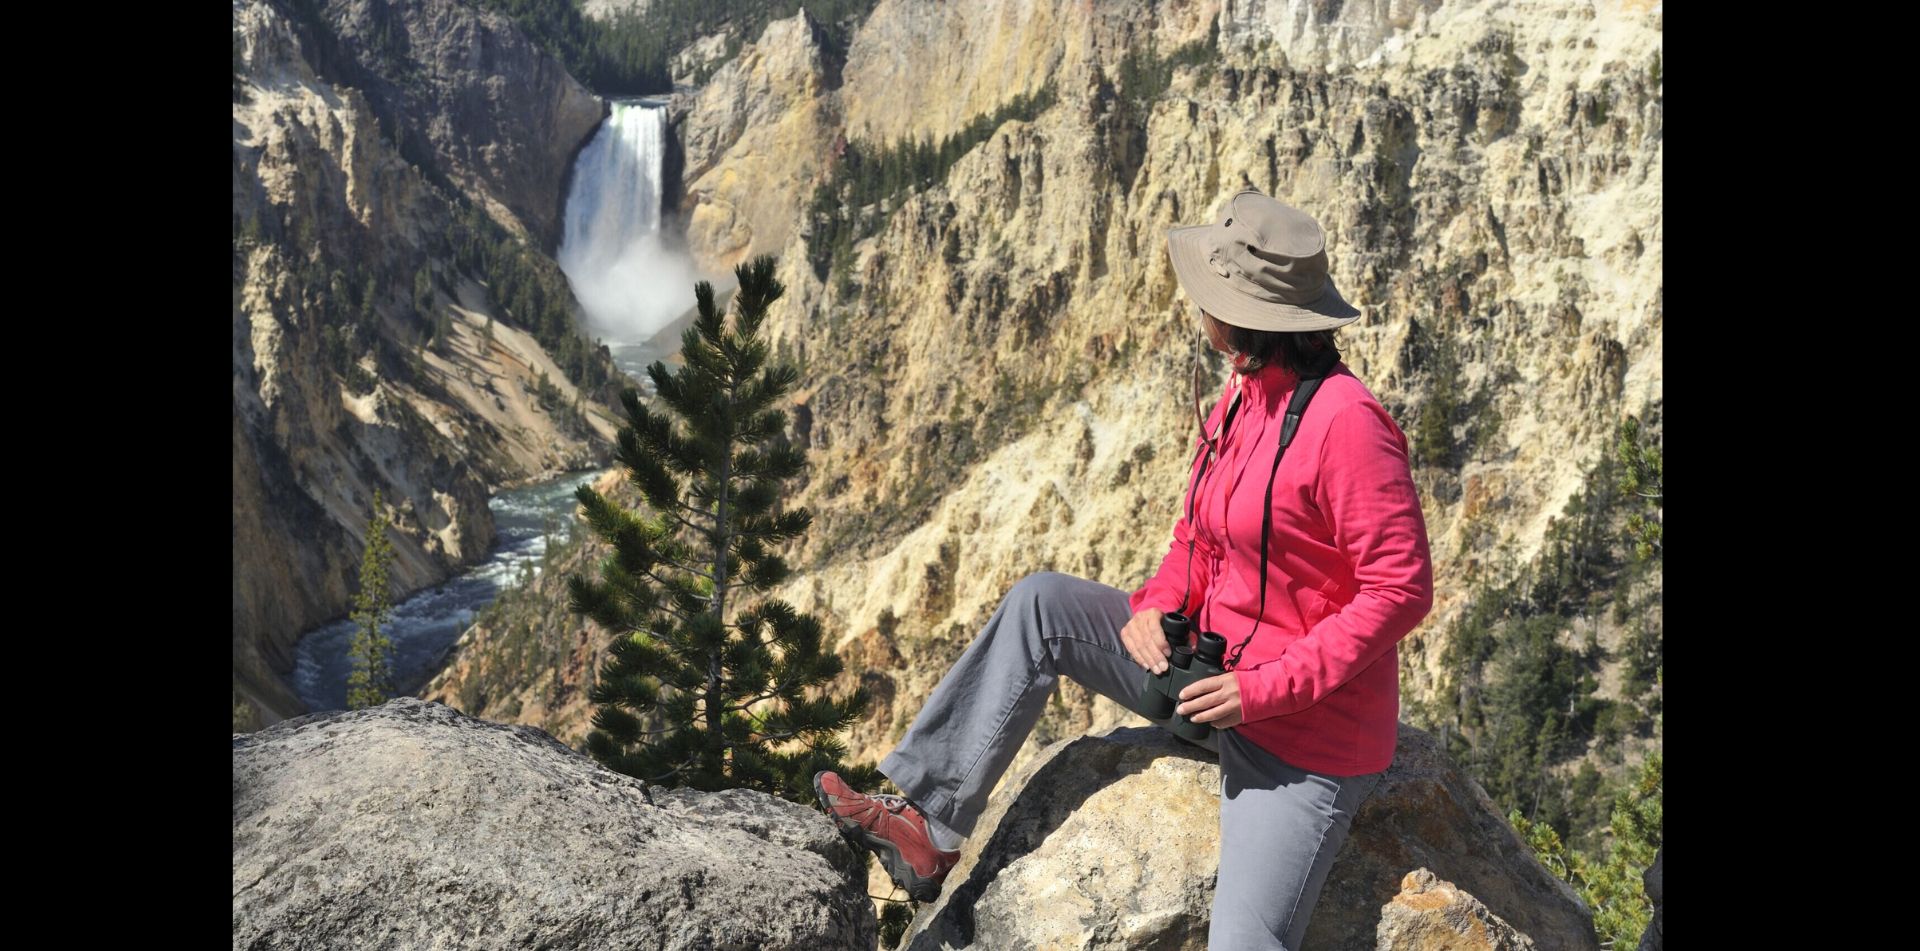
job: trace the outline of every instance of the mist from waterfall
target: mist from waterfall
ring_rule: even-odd
[[[565,209],[564,233],[556,258],[586,312],[589,334],[613,343],[645,341],[695,304],[693,285],[700,278],[683,248],[666,246],[661,232],[663,177],[668,115],[661,100],[611,101],[611,113],[576,159]]]

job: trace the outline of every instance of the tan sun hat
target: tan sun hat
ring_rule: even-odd
[[[1168,233],[1169,255],[1182,288],[1199,307],[1222,322],[1255,330],[1293,332],[1332,329],[1355,321],[1363,314],[1340,295],[1328,270],[1324,231],[1313,217],[1249,187],[1241,189],[1220,205],[1213,224],[1171,228]]]

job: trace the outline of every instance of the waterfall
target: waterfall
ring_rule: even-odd
[[[662,170],[667,134],[665,101],[654,99],[611,101],[611,113],[576,159],[564,213],[564,232],[556,259],[586,312],[589,333],[612,344],[643,342],[694,305],[693,284],[699,278],[685,249],[667,246],[662,239]]]

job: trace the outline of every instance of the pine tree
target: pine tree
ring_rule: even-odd
[[[359,304],[361,321],[371,329],[377,328],[378,313],[376,308],[380,293],[378,272],[367,272],[363,285]]]
[[[234,33],[232,37],[233,68],[232,89],[232,102],[246,104],[251,103],[251,96],[247,89],[246,64],[242,34]]]
[[[429,316],[432,306],[432,280],[428,266],[424,264],[417,269],[414,282],[412,303],[417,315],[423,318]]]
[[[1635,544],[1635,555],[1642,560],[1652,559],[1663,550],[1663,463],[1661,447],[1650,443],[1642,446],[1639,418],[1629,415],[1618,426],[1615,449],[1624,468],[1621,486],[1624,491],[1647,501],[1647,511],[1636,511],[1628,516],[1627,528]]]
[[[785,439],[786,412],[777,406],[799,377],[792,363],[768,363],[769,347],[759,331],[770,306],[783,292],[770,255],[737,266],[736,316],[729,330],[708,281],[696,283],[697,318],[682,336],[683,367],[671,374],[661,360],[647,368],[658,394],[649,406],[632,387],[621,392],[628,421],[619,434],[618,458],[649,512],[629,512],[583,484],[576,492],[589,526],[614,547],[596,582],[576,575],[569,579],[570,607],[617,633],[589,698],[597,705],[587,751],[607,767],[663,785],[703,789],[752,788],[805,804],[815,802],[810,777],[820,769],[836,769],[856,785],[874,785],[881,778],[872,766],[848,767],[838,733],[865,714],[870,694],[860,685],[838,699],[819,689],[844,669],[839,656],[822,646],[822,624],[774,597],[747,606],[748,593],[766,590],[787,578],[790,568],[773,548],[802,534],[812,520],[806,508],[775,511],[781,484],[800,472],[805,457]]]
[[[382,704],[394,695],[392,667],[393,646],[381,627],[392,611],[389,571],[394,552],[387,536],[388,524],[380,490],[375,488],[372,515],[368,527],[358,590],[354,596],[353,618],[359,625],[351,641],[350,650],[353,666],[348,679],[348,708],[357,709]]]

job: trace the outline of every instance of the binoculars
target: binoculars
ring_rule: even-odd
[[[1163,725],[1177,735],[1196,742],[1206,739],[1216,728],[1206,723],[1193,723],[1186,714],[1175,715],[1175,707],[1180,701],[1180,692],[1191,683],[1225,672],[1222,663],[1226,648],[1226,638],[1211,631],[1200,634],[1197,647],[1188,645],[1187,641],[1193,625],[1190,619],[1178,612],[1163,614],[1160,622],[1163,633],[1172,649],[1166,672],[1155,674],[1149,670],[1138,697],[1140,709],[1144,710],[1149,719],[1157,721],[1172,720]]]

